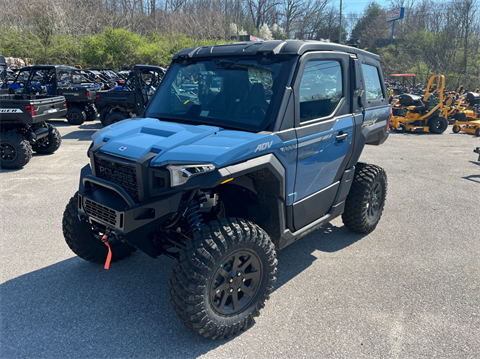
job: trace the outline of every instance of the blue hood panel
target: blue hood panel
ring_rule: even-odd
[[[151,166],[163,166],[170,163],[214,163],[218,168],[244,159],[260,156],[278,146],[281,141],[277,136],[268,134],[258,134],[233,130],[227,130],[217,127],[205,125],[193,125],[165,122],[149,118],[141,118],[122,121],[97,132],[92,138],[94,145],[102,141],[107,142],[101,147],[100,152],[129,159],[136,160],[151,152],[159,153],[151,162]]]

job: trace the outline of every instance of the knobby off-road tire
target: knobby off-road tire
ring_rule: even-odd
[[[207,226],[202,227],[187,244],[186,248],[181,250],[179,259],[175,261],[175,265],[170,282],[170,296],[173,307],[180,321],[193,332],[209,339],[220,339],[229,337],[248,327],[268,299],[276,279],[276,251],[267,233],[258,226],[247,220],[235,218],[227,218],[212,222]]]
[[[84,111],[78,107],[68,107],[67,112],[67,116],[66,116],[69,123],[73,125],[80,125],[84,123],[86,119],[86,115],[85,111]]]
[[[113,109],[110,107],[105,107],[101,109],[99,113],[99,118],[103,126],[107,126],[107,124],[105,122],[106,117],[110,112]]]
[[[444,132],[447,129],[448,125],[448,121],[444,117],[438,116],[433,118],[432,118],[428,121],[429,131],[434,134],[440,134]]]
[[[121,112],[113,112],[108,114],[107,114],[103,123],[105,125],[103,126],[108,126],[112,124],[123,120],[129,117],[125,114]]]
[[[78,256],[87,261],[98,263],[104,263],[107,257],[108,252],[108,248],[101,240],[101,235],[94,232],[91,225],[87,222],[79,220],[77,209],[78,199],[77,192],[70,200],[65,209],[62,224],[64,237],[69,248]],[[115,242],[110,244],[112,252],[112,262],[124,259],[137,249],[121,242]]]
[[[357,163],[355,170],[355,177],[353,181],[352,186],[346,200],[344,212],[342,216],[343,223],[351,230],[355,232],[366,233],[372,232],[376,227],[381,217],[385,202],[387,190],[387,177],[385,172],[381,167],[369,164],[361,163]]]
[[[62,141],[60,133],[57,128],[48,123],[47,126],[49,133],[46,138],[40,140],[38,144],[32,146],[34,151],[40,154],[50,154],[55,152],[60,146]]]
[[[0,167],[6,169],[17,169],[21,168],[27,164],[30,160],[32,156],[32,148],[28,140],[17,132],[7,131],[9,132],[0,132]]]
[[[88,112],[86,112],[86,121],[94,121],[97,119],[98,115],[98,111],[95,105],[92,105]]]

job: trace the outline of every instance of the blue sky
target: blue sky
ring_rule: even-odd
[[[355,13],[362,13],[364,9],[371,1],[372,0],[343,0],[343,11],[347,14],[352,12]],[[335,5],[339,6],[340,4],[340,0],[334,0],[331,5]],[[382,3],[382,0],[377,2]]]

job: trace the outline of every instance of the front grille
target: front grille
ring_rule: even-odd
[[[139,198],[137,181],[137,177],[135,165],[131,164],[126,164],[119,162],[110,161],[99,157],[95,157],[96,173],[97,177],[116,184],[123,188],[132,198],[134,201],[138,202]]]
[[[88,199],[85,199],[85,213],[90,216],[97,219],[109,224],[115,227],[116,225],[116,211]]]

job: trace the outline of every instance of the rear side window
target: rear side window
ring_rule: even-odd
[[[380,79],[379,73],[377,67],[370,65],[366,64],[362,64],[362,67],[364,78],[366,90],[366,101],[373,100],[383,99],[384,97],[381,84]]]
[[[301,80],[299,96],[300,100],[300,121],[304,122],[328,116],[334,113],[343,95],[343,87],[342,68],[339,61],[333,61],[319,60],[317,61],[311,61],[307,63]]]

